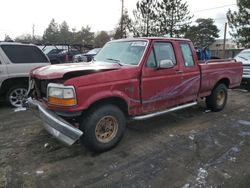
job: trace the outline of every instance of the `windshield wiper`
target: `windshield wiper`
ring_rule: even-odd
[[[241,56],[237,56],[245,60],[249,60],[246,58]]]
[[[121,62],[120,64],[120,60],[111,58],[106,58],[106,60],[109,60],[114,62],[120,65],[120,66],[124,66],[123,65]]]

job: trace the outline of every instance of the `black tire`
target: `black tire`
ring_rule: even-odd
[[[26,101],[27,97],[27,86],[20,84],[18,85],[16,85],[10,88],[6,93],[6,101],[10,106],[17,107],[21,107],[24,102]]]
[[[218,84],[213,90],[210,96],[206,97],[206,102],[207,108],[215,112],[217,112],[223,110],[226,104],[227,100],[227,86],[226,88],[225,84]]]
[[[86,117],[83,117],[80,123],[80,128],[83,132],[83,135],[80,140],[83,145],[89,149],[94,151],[101,152],[106,151],[114,147],[120,141],[123,136],[125,129],[126,122],[124,114],[117,106],[106,104],[108,105],[97,106],[91,110],[87,113]]]

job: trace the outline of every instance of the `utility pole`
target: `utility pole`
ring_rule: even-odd
[[[224,30],[224,34],[223,47],[223,53],[222,57],[224,60],[225,56],[225,49],[226,41],[227,27],[227,21],[225,24]]]
[[[32,41],[34,44],[34,39],[35,39],[34,35],[35,31],[35,25],[33,23],[32,28]]]
[[[122,1],[121,14],[121,29],[120,27],[121,31],[121,38],[123,38],[123,20],[124,6],[124,0],[120,0]]]

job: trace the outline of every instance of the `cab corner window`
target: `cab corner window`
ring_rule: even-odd
[[[182,44],[180,45],[183,56],[185,66],[188,67],[193,67],[195,65],[194,60],[192,54],[192,52],[190,48],[189,44]]]
[[[170,60],[172,61],[174,65],[176,65],[176,61],[174,51],[172,46],[171,43],[161,42],[155,42],[152,49],[151,50],[150,54],[147,60],[146,67],[155,68],[159,65],[160,61],[165,60]]]

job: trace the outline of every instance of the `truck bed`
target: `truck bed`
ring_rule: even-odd
[[[233,59],[223,59],[219,60],[218,59],[214,60],[209,60],[202,64],[199,64],[201,72],[201,82],[199,97],[209,96],[211,92],[215,85],[218,81],[223,80],[228,87],[229,88],[233,88],[239,85],[240,82],[242,78],[241,76],[243,71],[241,62],[237,62]]]

